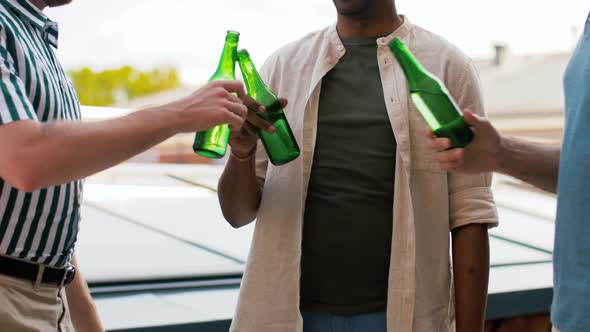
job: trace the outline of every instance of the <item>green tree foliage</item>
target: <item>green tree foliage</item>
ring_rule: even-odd
[[[180,83],[176,69],[172,68],[157,68],[146,72],[138,70],[129,66],[125,66],[117,69],[95,72],[89,68],[85,67],[79,70],[71,71],[69,73],[80,100],[81,104],[92,106],[108,106],[122,100],[135,98],[178,87]]]

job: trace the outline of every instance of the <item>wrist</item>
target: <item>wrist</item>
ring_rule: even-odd
[[[233,150],[233,148],[230,152],[230,156],[238,161],[242,162],[247,161],[254,159],[256,152],[256,147],[255,147],[249,151],[244,152],[237,150]]]
[[[191,132],[187,127],[187,118],[186,113],[178,102],[179,101],[175,101],[159,106],[152,107],[147,109],[147,110],[157,114],[156,121],[160,121],[161,124],[165,129],[170,136],[186,132]]]
[[[504,137],[500,134],[499,139],[498,148],[496,152],[495,159],[495,171],[502,173],[508,173],[509,167],[509,160],[511,153],[513,143],[510,137]]]
[[[143,118],[147,125],[153,128],[157,128],[164,136],[169,137],[173,136],[182,132],[183,121],[181,112],[177,111],[172,105],[164,105],[144,109],[140,111],[131,114],[145,115]]]

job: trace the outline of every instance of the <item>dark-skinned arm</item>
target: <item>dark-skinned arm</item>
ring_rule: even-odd
[[[460,227],[452,229],[452,239],[453,269],[455,290],[456,332],[480,332],[484,330],[485,317],[485,311],[487,300],[489,272],[489,254],[488,225],[484,224],[472,224]]]
[[[464,114],[465,121],[471,126],[475,134],[475,140],[465,148],[447,150],[450,146],[450,141],[445,138],[436,138],[429,132],[431,148],[436,151],[436,159],[443,170],[462,173],[497,172],[512,176],[548,192],[556,193],[561,148],[557,146],[543,145],[512,137],[501,135],[489,120],[466,110]]]
[[[218,196],[224,217],[232,227],[237,228],[247,225],[255,219],[261,197],[262,191],[256,177],[254,151],[241,155],[237,152],[233,152],[228,161],[219,181],[218,188]]]
[[[255,219],[258,209],[262,194],[262,189],[256,175],[256,155],[259,135],[258,130],[263,130],[273,133],[275,128],[271,124],[263,120],[254,112],[250,111],[244,124],[241,130],[231,134],[230,138],[231,154],[219,181],[218,188],[218,197],[223,214],[225,218],[232,227],[237,228],[247,225]],[[288,103],[286,99],[279,99],[284,109]]]

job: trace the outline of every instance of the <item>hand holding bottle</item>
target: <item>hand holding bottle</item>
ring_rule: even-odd
[[[423,67],[406,46],[399,38],[395,38],[389,43],[389,47],[405,74],[407,81],[411,100],[416,108],[432,131],[438,136],[448,138],[452,147],[465,147],[473,140],[473,133],[465,122],[457,105],[442,81]]]
[[[243,84],[238,81],[217,81],[208,84],[186,97],[168,104],[168,108],[177,112],[180,121],[178,128],[178,132],[188,132],[201,131],[218,125],[228,123],[233,132],[241,130],[242,126],[248,115],[248,107],[256,109],[261,105],[246,95]]]
[[[474,132],[474,138],[471,144],[464,148],[457,148],[448,150],[451,146],[451,141],[447,138],[441,138],[435,137],[431,130],[428,133],[430,148],[436,151],[435,160],[438,162],[441,169],[447,171],[457,171],[467,173],[498,171],[500,167],[502,156],[502,138],[498,131],[493,126],[488,119],[481,117],[467,110],[463,114],[465,122],[469,125]]]
[[[208,128],[206,131],[196,132],[195,139],[193,145],[193,150],[197,153],[208,158],[220,158],[225,155],[230,134],[230,129],[227,123],[212,128]],[[239,38],[239,32],[229,30],[226,35],[226,39],[217,70],[209,80],[209,82],[235,80],[235,59]]]
[[[263,130],[269,133],[273,133],[275,129],[270,123],[264,120],[253,111],[249,110],[246,120],[240,131],[232,131],[229,142],[233,154],[240,158],[245,158],[252,155],[255,150],[259,136],[258,131]],[[286,107],[288,103],[287,99],[281,98],[279,100],[282,107]],[[264,107],[258,109],[258,111],[264,111]],[[256,109],[255,107],[250,109]]]
[[[273,125],[275,130],[272,134],[264,131],[259,132],[262,143],[267,153],[268,158],[271,163],[276,166],[282,165],[288,163],[297,158],[300,154],[300,150],[294,135],[289,125],[280,100],[270,88],[265,83],[260,76],[252,61],[248,52],[244,49],[237,51],[238,62],[248,95],[266,107],[266,111],[260,114],[261,117]]]

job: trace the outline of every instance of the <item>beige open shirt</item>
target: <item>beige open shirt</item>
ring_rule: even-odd
[[[405,76],[386,44],[395,37],[401,38],[426,69],[442,79],[461,108],[469,108],[479,114],[483,113],[478,77],[470,60],[448,42],[404,19],[405,23],[389,36],[377,39],[376,45],[386,107],[397,143],[393,213],[393,235],[387,307],[388,332],[418,331],[423,332],[454,331],[452,284],[449,253],[450,229],[473,223],[497,225],[497,215],[490,187],[491,174],[463,175],[446,173],[439,170],[427,145],[425,122],[409,101]],[[301,332],[303,324],[299,309],[299,292],[301,245],[304,208],[315,146],[318,105],[322,77],[333,68],[346,51],[332,25],[284,47],[270,57],[261,70],[261,76],[278,95],[288,98],[290,103],[285,112],[302,152],[300,157],[289,164],[277,167],[269,163],[260,146],[257,158],[257,174],[264,189],[237,308],[231,329],[235,332]]]

